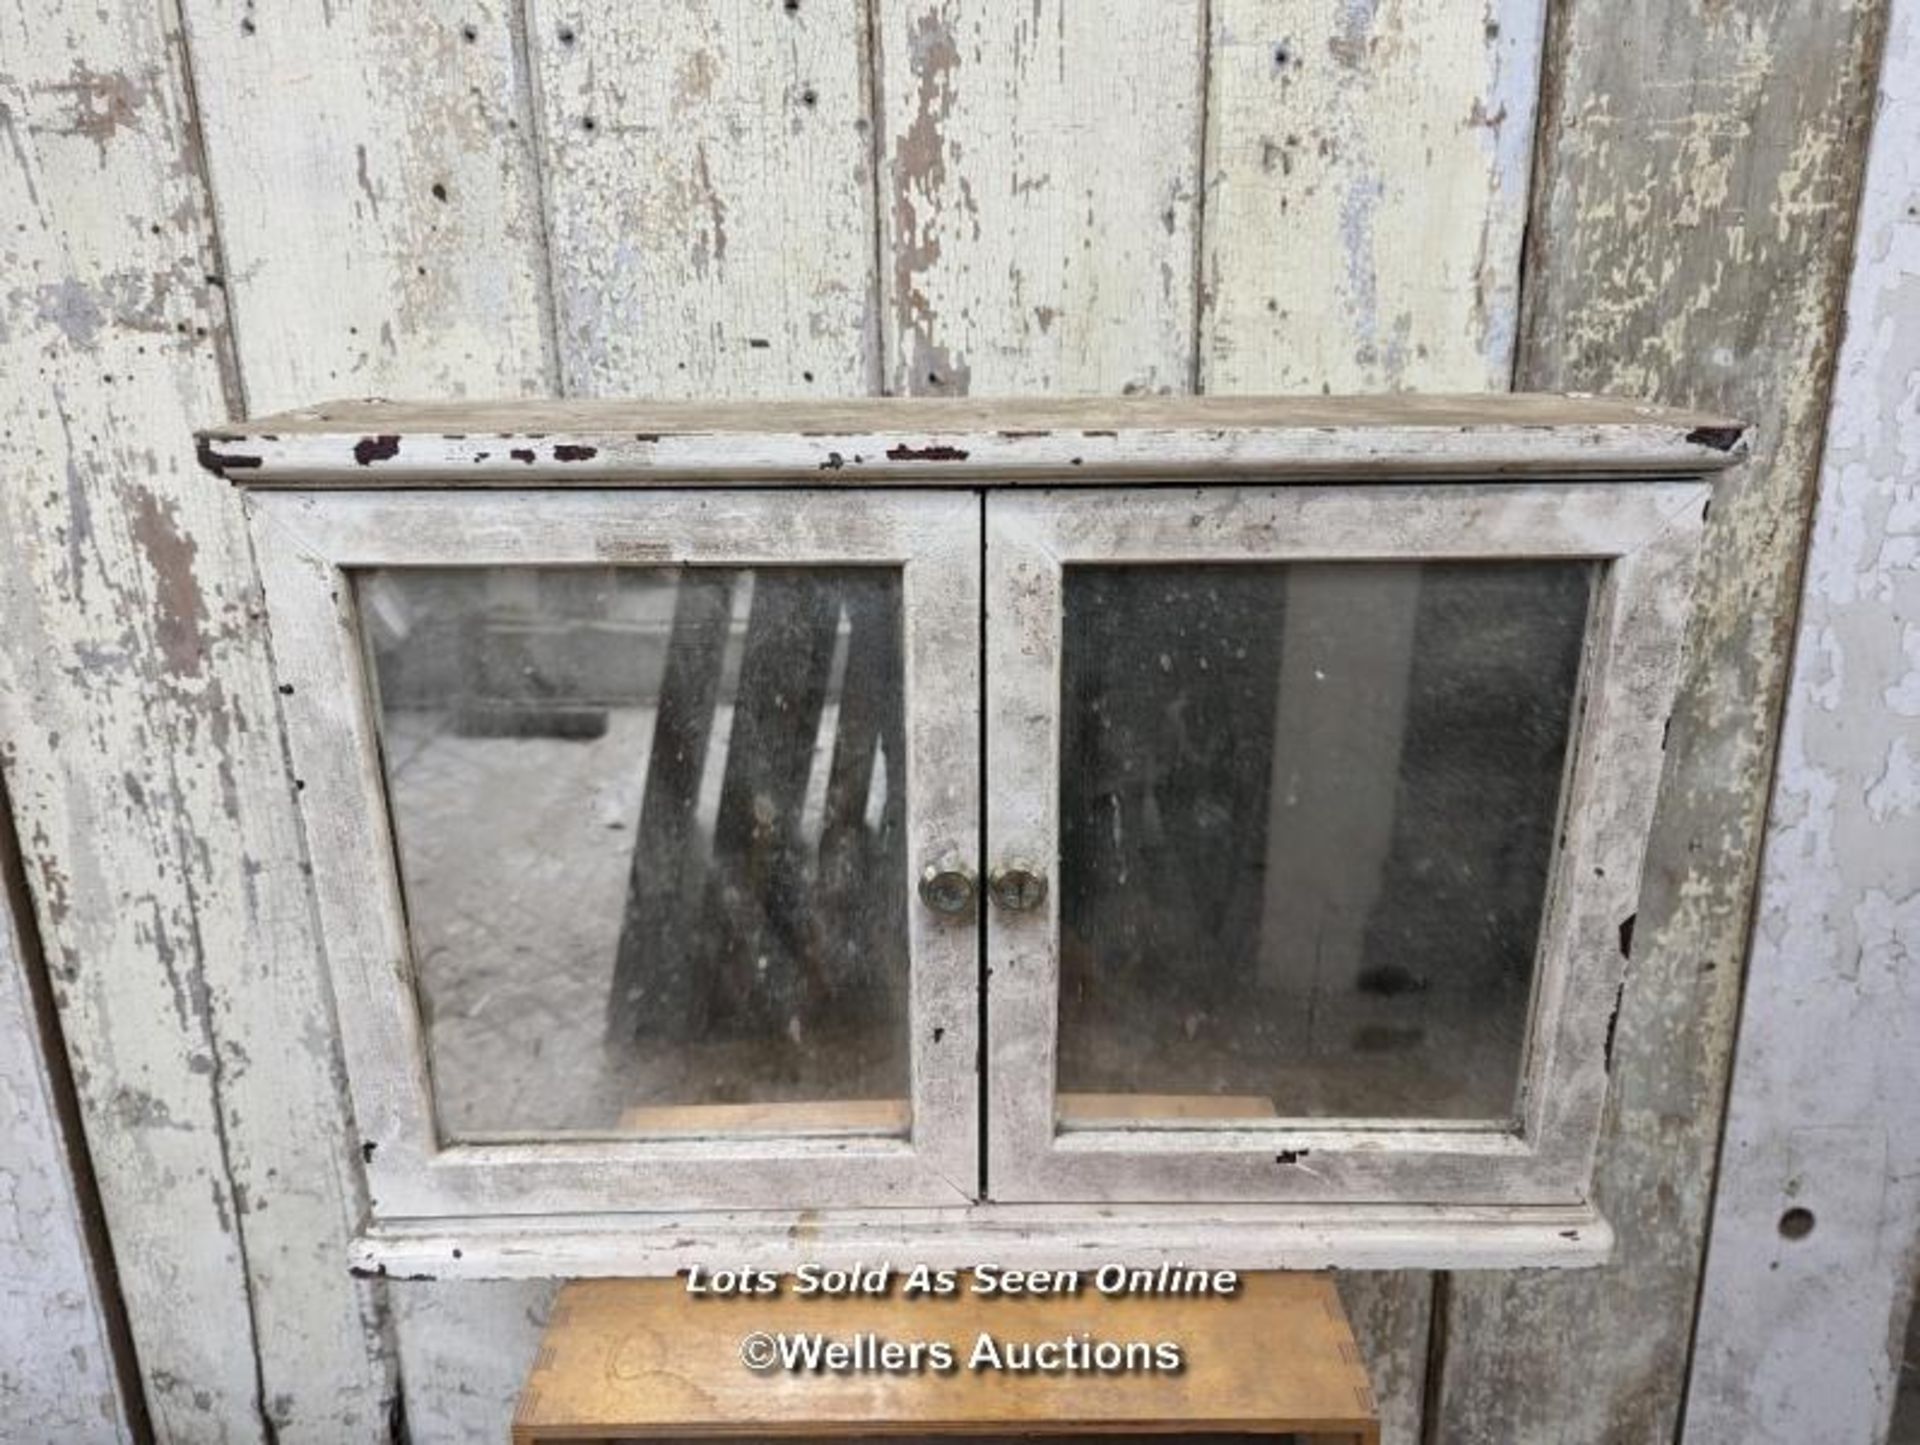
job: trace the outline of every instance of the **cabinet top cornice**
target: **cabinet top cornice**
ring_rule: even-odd
[[[745,485],[802,482],[825,487],[1240,480],[1413,480],[1423,476],[1696,475],[1744,460],[1748,449],[1746,424],[1725,417],[1614,398],[1520,393],[1462,396],[1026,398],[874,398],[839,401],[679,402],[604,399],[407,402],[371,400],[333,402],[205,429],[197,435],[202,465],[238,485],[316,487]]]

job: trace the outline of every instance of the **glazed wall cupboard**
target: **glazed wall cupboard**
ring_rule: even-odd
[[[1513,398],[853,403],[834,405],[328,404],[202,436],[202,461],[247,490],[372,1207],[361,1263],[443,1274],[665,1270],[715,1251],[772,1261],[888,1249],[932,1260],[1162,1257],[1237,1265],[1577,1264],[1604,1256],[1610,1236],[1587,1196],[1610,1038],[1712,473],[1744,455],[1737,424],[1610,400]]]

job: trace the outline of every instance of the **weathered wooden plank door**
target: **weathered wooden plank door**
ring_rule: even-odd
[[[0,303],[0,397],[14,460],[0,499],[0,749],[154,1422],[170,1439],[373,1438],[404,1412],[415,1440],[495,1438],[539,1327],[545,1285],[359,1285],[340,1268],[363,1201],[252,562],[233,498],[191,464],[192,424],[341,393],[802,395],[1210,390],[1613,388],[1746,413],[1761,423],[1759,459],[1716,504],[1695,656],[1618,1027],[1601,1176],[1622,1243],[1616,1263],[1586,1278],[1371,1276],[1344,1281],[1395,1439],[1659,1439],[1678,1417],[1773,731],[1885,0],[1663,0],[1543,2],[1188,0],[1087,7],[1056,0],[758,0],[178,3],[59,10],[0,5],[0,181],[11,198]],[[1564,1391],[1572,1338],[1584,1389]]]
[[[1920,991],[1914,985],[1920,906],[1920,570],[1913,519],[1920,468],[1920,228],[1920,4],[1895,0],[1859,219],[1859,242],[1825,441],[1756,914],[1685,1417],[1685,1441],[1878,1440],[1904,1391],[1903,1440],[1920,1433],[1920,1356],[1909,1319],[1920,1284]]]
[[[1868,103],[1884,6],[1773,0],[1722,9],[1658,0],[1575,0],[1559,10],[1548,64],[1517,376],[1522,385],[1631,392],[1714,405],[1756,421],[1755,457],[1714,499],[1696,598],[1690,678],[1683,682],[1615,1032],[1609,1124],[1597,1155],[1596,1200],[1621,1232],[1613,1265],[1579,1277],[1461,1276],[1451,1280],[1443,1325],[1448,1343],[1432,1400],[1437,1440],[1665,1441],[1676,1431],[1701,1260],[1789,626],[1845,277]],[[1569,1369],[1596,1360],[1604,1386],[1568,1390]]]
[[[335,1247],[359,1208],[293,805],[245,529],[235,499],[201,473],[180,438],[198,421],[241,404],[230,356],[222,267],[195,135],[184,37],[171,7],[61,9],[28,4],[0,7],[0,180],[9,201],[0,363],[12,463],[0,497],[0,565],[8,634],[0,655],[4,765],[154,1427],[164,1439],[322,1438],[384,1429],[393,1376],[376,1297],[342,1273]]]
[[[0,1138],[6,1142],[0,1172],[0,1377],[0,1428],[12,1438],[128,1442],[149,1426],[124,1331],[124,1314],[107,1244],[97,1226],[98,1209],[71,1098],[72,1085],[51,1022],[50,980],[41,954],[4,789],[0,786],[0,1042]]]

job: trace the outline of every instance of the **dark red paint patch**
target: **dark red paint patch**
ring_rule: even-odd
[[[356,463],[365,466],[397,456],[400,446],[400,436],[389,434],[363,437],[354,444],[353,453]]]
[[[252,455],[215,451],[212,438],[201,436],[196,439],[196,455],[200,466],[217,476],[225,477],[230,471],[258,468],[262,465],[262,458]]]

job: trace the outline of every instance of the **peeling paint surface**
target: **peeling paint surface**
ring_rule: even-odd
[[[866,393],[875,385],[872,161],[861,7],[812,1],[784,7],[775,0],[668,1],[638,6],[607,0],[562,5],[534,0],[528,42],[540,103],[540,163],[545,178],[561,384],[568,394],[672,397],[841,395]]]
[[[411,1439],[446,1445],[497,1445],[536,1355],[558,1281],[443,1281],[392,1287],[401,1367],[408,1384],[407,1407]]]
[[[1429,1331],[1430,1275],[1368,1275],[1345,1282],[1395,1442],[1434,1440],[1639,1441],[1673,1436],[1774,730],[1857,178],[1866,86],[1886,0],[1567,0],[1546,35],[1544,0],[1128,0],[1101,8],[1058,0],[695,0],[441,3],[185,0],[178,7],[0,5],[0,382],[12,471],[0,494],[0,744],[154,1417],[166,1438],[245,1441],[383,1438],[401,1386],[412,1440],[497,1439],[545,1310],[538,1286],[354,1283],[343,1266],[364,1202],[252,561],[236,503],[191,452],[193,425],[339,394],[736,396],[1499,389],[1510,380],[1705,404],[1759,420],[1757,459],[1716,500],[1694,657],[1613,1048],[1615,1105],[1598,1167],[1620,1257],[1597,1276],[1451,1278]],[[1887,732],[1842,758],[1819,719],[1874,694],[1894,719],[1920,718],[1920,621],[1904,620],[1890,670],[1864,670],[1866,613],[1916,555],[1909,498],[1879,499],[1866,450],[1841,521],[1852,564],[1815,571],[1831,616],[1799,640],[1802,706],[1774,831],[1811,860],[1860,857],[1915,818],[1919,744]],[[1910,889],[1878,879],[1811,934],[1866,1000],[1915,926]],[[1818,1122],[1764,1159],[1810,1178],[1906,1146]],[[1897,354],[1891,322],[1856,344]],[[1546,147],[1531,191],[1535,110]]]
[[[1878,1440],[1893,1408],[1911,1293],[1920,1276],[1920,971],[1920,708],[1915,708],[1912,644],[1920,623],[1920,166],[1920,4],[1894,0],[1860,223],[1859,246],[1827,435],[1766,847],[1686,1421],[1687,1441]],[[1780,1224],[1788,1209],[1809,1211],[1811,1230],[1790,1238]]]
[[[58,1440],[76,1445],[104,1445],[133,1439],[113,1366],[96,1276],[68,1168],[68,1145],[50,1093],[31,1000],[26,990],[20,930],[28,920],[15,918],[9,896],[0,891],[0,1094],[0,1442]]]
[[[981,7],[950,0],[880,0],[876,55],[881,143],[878,179],[882,224],[881,309],[886,390],[903,395],[1156,393],[1192,391],[1204,37],[1201,0],[1116,0],[1096,7],[1063,0]]]
[[[505,0],[405,5],[310,0],[266,6],[243,0],[182,0],[207,172],[217,215],[221,281],[244,358],[238,381],[252,410],[307,404],[320,396],[375,394],[402,380],[417,394],[509,396],[547,391],[552,385],[552,341],[531,110],[520,70],[519,8]]]
[[[1503,391],[1513,373],[1544,0],[1318,0],[1306,5],[1265,0],[1214,0],[1209,9],[1195,363],[1199,389],[1208,392]],[[1343,1294],[1372,1370],[1389,1445],[1419,1440],[1427,1383],[1433,1276],[1411,1273],[1343,1276]]]
[[[1208,391],[1504,390],[1513,366],[1544,6],[1541,0],[1314,0],[1214,0],[1208,113],[1202,377]]]
[[[0,242],[0,343],[10,477],[0,492],[0,604],[8,623],[0,658],[0,752],[151,1415],[165,1440],[340,1440],[384,1420],[390,1379],[374,1297],[342,1274],[339,1249],[360,1204],[346,1150],[330,1018],[288,789],[246,532],[235,498],[195,464],[190,428],[228,413],[227,316],[189,121],[184,39],[153,9],[0,6],[0,189],[15,200]]]
[[[1573,0],[1558,16],[1543,96],[1518,374],[1521,385],[1634,393],[1665,402],[1713,406],[1756,422],[1753,460],[1716,484],[1696,592],[1688,671],[1672,723],[1662,798],[1648,855],[1629,971],[1616,1026],[1609,1111],[1596,1162],[1595,1200],[1617,1230],[1614,1262],[1578,1276],[1456,1276],[1451,1287],[1437,1439],[1620,1442],[1671,1439],[1678,1427],[1791,618],[1818,457],[1884,5],[1877,0],[1775,0],[1745,5]],[[1568,1390],[1569,1354],[1579,1360],[1583,1388]]]

